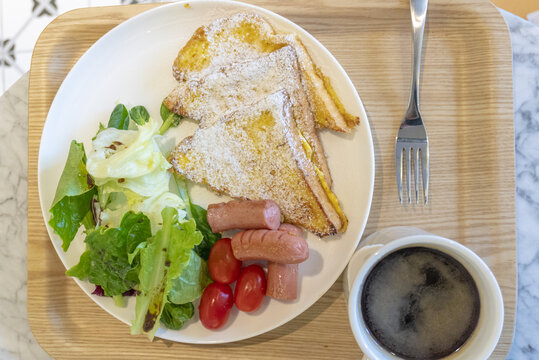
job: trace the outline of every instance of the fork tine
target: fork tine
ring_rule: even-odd
[[[403,150],[402,145],[401,147],[399,143],[396,144],[395,157],[396,171],[397,181],[399,200],[402,205],[403,192],[402,183],[402,154]]]
[[[413,154],[413,161],[414,173],[415,193],[415,199],[417,205],[419,201],[419,180],[420,182],[419,175],[419,150],[418,148],[414,148],[413,150],[412,148]]]
[[[407,173],[406,171],[407,189],[407,193],[408,203],[411,203],[411,194],[410,196],[411,190],[411,185],[410,181],[411,173],[411,148],[405,148],[406,161],[406,165]]]
[[[429,179],[429,148],[427,143],[427,146],[423,147],[421,150],[421,161],[422,173],[423,191],[424,203],[427,204],[428,202]]]

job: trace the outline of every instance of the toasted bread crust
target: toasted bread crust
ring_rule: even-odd
[[[293,35],[277,35],[271,25],[258,14],[246,12],[241,12],[226,18],[217,19],[212,23],[197,29],[192,37],[180,51],[173,65],[173,73],[178,81],[201,79],[206,73],[212,73],[217,68],[231,62],[259,57],[277,50],[288,45],[293,46],[297,54],[304,84],[310,105],[314,113],[317,126],[323,127],[342,132],[350,132],[353,126],[358,124],[359,118],[347,113],[338,98],[329,80],[314,64],[306,49],[299,39]]]
[[[342,228],[343,222],[326,195],[314,170],[314,166],[305,154],[292,115],[291,103],[285,91],[280,91],[265,98],[249,107],[230,112],[212,126],[198,129],[193,136],[185,139],[177,146],[170,159],[175,171],[193,181],[206,184],[213,190],[236,198],[257,199],[271,199],[277,202],[286,221],[303,227],[320,236],[334,234]]]
[[[304,79],[310,102],[315,113],[316,124],[320,127],[324,127],[341,132],[350,132],[353,127],[359,124],[359,117],[350,115],[345,109],[335,92],[331,84],[330,80],[314,63],[306,48],[296,35],[287,35],[284,36],[289,44],[294,46],[298,55],[298,59],[304,75]]]

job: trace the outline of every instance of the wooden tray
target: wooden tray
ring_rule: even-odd
[[[280,1],[257,0],[251,2],[277,12],[302,26],[322,42],[338,59],[353,81],[369,115],[376,154],[376,180],[372,208],[365,235],[389,226],[409,224],[454,239],[472,248],[488,263],[500,283],[505,303],[505,322],[501,339],[492,358],[504,359],[512,342],[516,293],[515,209],[513,108],[511,46],[506,24],[498,11],[486,0],[431,0],[425,36],[422,81],[422,111],[431,139],[431,203],[428,208],[398,205],[394,169],[394,138],[407,103],[411,63],[410,17],[407,0]],[[50,105],[63,79],[77,60],[96,40],[119,23],[157,4],[75,10],[60,16],[47,27],[37,42],[32,59],[29,96],[28,265],[28,315],[34,335],[44,349],[57,359],[90,358],[262,358],[357,359],[361,354],[349,328],[341,277],[317,303],[295,319],[273,331],[242,342],[224,345],[200,346],[157,340],[150,344],[144,336],[130,336],[128,327],[101,309],[68,277],[50,242],[42,218],[37,189],[37,162],[41,132]]]

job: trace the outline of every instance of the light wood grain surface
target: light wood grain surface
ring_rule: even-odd
[[[510,12],[527,20],[527,15],[535,11],[539,11],[539,1],[535,0],[492,0],[492,3],[498,7]]]
[[[394,137],[407,103],[411,58],[410,22],[407,0],[328,0],[283,2],[259,0],[250,2],[277,12],[303,27],[323,43],[336,57],[350,76],[367,110],[373,135],[376,158],[376,180],[372,207],[365,235],[389,226],[409,224],[459,241],[478,253],[492,269],[500,284],[505,302],[505,322],[501,339],[493,355],[497,359],[504,359],[512,342],[516,293],[515,206],[512,72],[510,39],[503,18],[487,0],[431,0],[424,42],[422,82],[422,112],[429,132],[431,159],[431,203],[427,208],[398,205],[394,171]],[[234,344],[200,346],[157,340],[150,344],[144,336],[130,336],[128,327],[101,309],[68,277],[49,240],[42,217],[37,188],[37,162],[41,132],[50,105],[60,84],[70,69],[87,48],[106,32],[123,21],[156,5],[137,5],[76,10],[62,15],[49,25],[38,40],[32,59],[29,96],[28,263],[28,314],[33,333],[43,348],[57,359],[90,358],[251,358],[358,359],[361,354],[349,329],[341,277],[319,301],[297,318],[269,333]]]

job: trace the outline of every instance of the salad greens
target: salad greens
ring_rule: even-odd
[[[84,148],[84,145],[73,140],[71,144],[65,167],[60,178],[54,199],[50,209],[51,217],[49,224],[60,237],[63,243],[62,248],[66,252],[82,223],[88,231],[95,226],[92,216],[92,200],[96,192],[94,180],[86,170],[86,164],[87,160]]]
[[[136,294],[135,317],[130,330],[134,334],[145,333],[152,340],[160,323],[172,329],[180,329],[194,314],[193,301],[197,300],[211,280],[208,270],[207,261],[210,248],[221,235],[212,233],[206,219],[206,211],[191,202],[185,180],[177,179],[180,195],[170,191],[170,165],[159,148],[159,138],[171,127],[179,126],[181,118],[162,105],[159,113],[163,121],[161,127],[150,116],[145,107],[135,106],[129,110],[122,104],[118,104],[112,112],[106,128],[100,122],[98,132],[92,140],[92,149],[86,158],[83,144],[73,141],[50,211],[51,217],[49,223],[62,240],[66,252],[82,224],[85,228],[85,240],[86,247],[77,264],[69,269],[66,274],[96,284],[96,294],[112,296],[116,305],[123,306],[123,295]]]
[[[158,130],[158,124],[151,118],[148,122],[138,126],[138,130],[119,130],[115,128],[109,128],[100,132],[93,142],[93,151],[88,155],[87,168],[89,173],[94,177],[97,186],[107,185],[117,189],[126,188],[141,196],[149,197],[158,195],[169,187],[170,176],[167,171],[171,166],[161,152],[155,138]]]
[[[212,232],[211,228],[207,221],[207,212],[204,208],[192,203],[188,192],[186,180],[176,175],[174,177],[179,193],[186,205],[186,210],[189,218],[194,219],[197,224],[197,229],[203,234],[203,239],[201,243],[194,248],[195,252],[203,259],[207,261],[209,257],[209,253],[213,245],[221,238],[221,234]]]
[[[180,276],[172,280],[173,285],[168,295],[168,298],[171,303],[178,304],[183,304],[192,302],[201,297],[202,293],[206,286],[210,284],[212,280],[209,274],[207,263],[195,252],[191,250],[191,254],[188,263],[184,268]]]
[[[160,320],[167,328],[175,330],[179,330],[187,320],[189,320],[194,314],[194,307],[192,303],[181,304],[179,305],[177,304],[167,303],[164,307]]]
[[[108,124],[108,128],[114,128],[122,130],[127,130],[129,127],[129,113],[126,107],[122,104],[118,104],[113,110],[110,117]]]
[[[106,127],[101,123],[99,123],[99,127],[97,132],[95,136],[92,139],[92,141],[95,140],[95,139],[100,132],[106,129]]]
[[[161,106],[160,111],[160,115],[163,121],[163,123],[160,129],[159,130],[159,134],[162,135],[171,127],[175,127],[179,125],[180,121],[182,118],[181,116],[172,112],[166,107],[164,103],[162,103]]]
[[[148,242],[147,246],[140,250],[140,258],[141,268],[139,274],[140,284],[139,289],[141,293],[137,295],[135,319],[131,328],[131,334],[146,333],[148,337],[152,339],[158,327],[163,307],[168,301],[168,295],[173,285],[173,280],[182,274],[183,268],[187,266],[191,255],[191,249],[202,241],[202,235],[196,229],[196,224],[194,220],[187,221],[179,224],[176,210],[166,207],[162,212],[163,226]]]
[[[129,111],[129,115],[132,120],[138,125],[142,125],[149,121],[150,117],[150,116],[147,110],[144,106],[135,106]]]
[[[101,286],[106,296],[120,295],[138,285],[139,260],[135,258],[133,262],[128,262],[128,254],[134,251],[139,244],[145,241],[151,236],[150,221],[146,216],[140,213],[127,212],[123,218],[119,228],[109,228],[101,227],[89,233],[85,240],[88,249],[81,255],[79,263],[67,271],[66,275],[77,277],[82,280],[88,279],[91,283]]]
[[[200,257],[205,260],[208,260],[210,251],[213,246],[222,236],[218,233],[213,233],[206,219],[207,211],[203,208],[195,204],[190,204],[191,209],[192,217],[196,222],[198,226],[198,230],[202,233],[203,237],[203,241],[195,247],[195,250]]]

